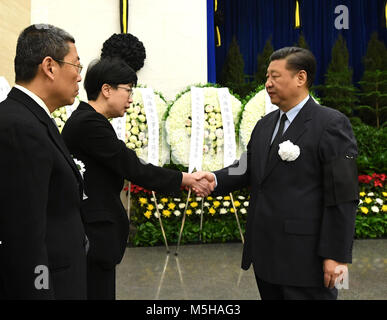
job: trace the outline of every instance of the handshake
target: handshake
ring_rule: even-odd
[[[216,186],[215,175],[210,172],[199,171],[191,174],[183,172],[182,186],[190,188],[194,191],[197,196],[204,197],[208,196],[212,192]]]

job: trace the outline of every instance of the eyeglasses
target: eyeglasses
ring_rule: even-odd
[[[55,61],[67,64],[74,66],[78,68],[78,74],[80,74],[82,72],[83,66],[82,64],[75,64],[61,60],[58,60],[54,59]]]
[[[119,88],[123,89],[127,91],[129,95],[129,97],[132,97],[133,93],[133,90],[130,88],[118,86],[116,87]]]

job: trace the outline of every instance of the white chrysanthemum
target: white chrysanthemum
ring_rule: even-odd
[[[86,170],[84,163],[82,161],[75,158],[73,158],[73,160],[77,167],[82,177],[83,177],[83,175]]]
[[[176,100],[171,107],[166,123],[167,140],[171,148],[172,160],[176,163],[189,167],[191,124],[191,92],[187,91]],[[206,171],[213,171],[223,168],[223,144],[218,146],[217,141],[223,133],[221,110],[218,99],[218,89],[214,87],[203,87],[204,94],[205,116],[205,134],[203,150],[203,156],[202,169]],[[232,95],[231,96],[232,113],[235,125],[238,120],[238,116],[241,109],[241,102]]]
[[[371,209],[373,212],[378,213],[379,212],[379,208],[376,206],[372,206]]]
[[[66,122],[70,115],[71,114],[67,114],[67,112],[66,106],[57,109],[51,114],[51,116],[54,120],[59,130],[61,133]],[[73,105],[69,106],[67,106],[68,107],[68,110],[72,110],[73,111],[77,109],[80,101],[79,102],[78,96],[75,100]]]
[[[60,128],[60,130],[61,132],[63,128],[65,123],[63,122],[61,118],[56,118],[54,119],[56,123],[58,128]]]
[[[51,114],[51,115],[54,120],[55,121],[60,132],[62,132],[64,126],[66,121],[67,121],[69,116],[67,114],[66,107],[62,107],[57,109]],[[72,107],[72,108],[76,108],[78,105],[80,100],[76,99]]]
[[[177,217],[181,215],[181,212],[178,210],[176,210],[173,212],[176,217],[177,215]]]
[[[207,105],[205,108],[205,110],[207,113],[211,113],[214,109],[215,108],[211,105]]]
[[[297,159],[300,154],[300,150],[299,146],[295,145],[289,140],[280,143],[279,145],[279,149],[278,153],[283,161],[293,161]]]
[[[219,139],[223,138],[223,129],[217,129],[216,132],[216,137]]]
[[[143,100],[140,88],[133,88],[133,103],[127,110],[125,142],[127,147],[135,151],[138,157],[146,161],[148,160],[148,144],[149,140],[148,133],[148,128]],[[162,166],[169,160],[169,149],[164,132],[163,117],[167,109],[167,104],[157,92],[154,92],[154,97],[159,123],[159,147],[160,152],[159,165]]]
[[[380,205],[383,205],[383,200],[379,198],[378,197],[375,201]]]

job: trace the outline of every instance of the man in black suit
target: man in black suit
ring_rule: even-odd
[[[78,92],[78,82],[81,81],[79,59],[73,37],[63,30],[50,25],[32,25],[24,30],[18,38],[15,61],[16,85],[10,92],[6,100],[0,104],[0,239],[0,299],[86,299],[86,258],[85,235],[80,212],[80,203],[83,192],[81,177],[50,114],[60,106],[72,104]]]
[[[246,154],[237,162],[231,166],[217,171],[214,175],[203,173],[197,177],[217,180],[216,193],[224,194],[246,186],[251,186],[251,199],[248,214],[245,245],[243,251],[242,268],[246,270],[253,264],[258,287],[262,299],[337,299],[336,279],[351,261],[353,238],[358,195],[357,170],[356,164],[357,146],[349,120],[338,111],[318,105],[308,94],[314,79],[316,64],[313,54],[308,50],[292,47],[278,50],[272,54],[267,72],[266,89],[271,98],[271,102],[280,108],[262,118],[256,125],[251,135]]]
[[[87,256],[87,285],[88,299],[115,299],[115,269],[122,259],[126,248],[129,229],[129,223],[127,215],[120,198],[120,192],[126,179],[149,190],[153,190],[165,194],[180,194],[180,186],[194,186],[200,195],[205,196],[214,189],[205,182],[198,182],[189,174],[162,168],[145,163],[139,159],[134,151],[126,147],[125,143],[118,139],[114,130],[108,119],[123,116],[132,102],[132,86],[136,84],[137,77],[134,71],[123,61],[117,58],[105,58],[91,64],[86,75],[84,84],[89,101],[88,103],[82,102],[67,121],[63,129],[62,134],[70,152],[85,164],[85,191],[88,198],[82,203],[82,215],[87,235],[90,241],[90,249]]]

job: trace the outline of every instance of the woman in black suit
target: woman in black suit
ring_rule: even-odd
[[[86,170],[84,174],[85,191],[88,198],[82,202],[82,217],[90,244],[87,260],[87,275],[88,299],[115,299],[115,267],[122,259],[126,247],[129,229],[129,223],[127,215],[120,199],[120,193],[125,179],[129,180],[148,189],[164,193],[178,193],[181,186],[192,186],[196,185],[203,191],[202,196],[207,194],[214,188],[206,183],[196,181],[192,175],[162,168],[141,162],[134,151],[127,148],[124,142],[118,139],[116,134],[108,119],[123,116],[132,101],[132,87],[137,83],[137,77],[134,71],[122,60],[106,58],[91,65],[86,74],[84,85],[89,102],[81,102],[77,109],[67,121],[62,132],[63,137],[72,155],[84,163]]]

